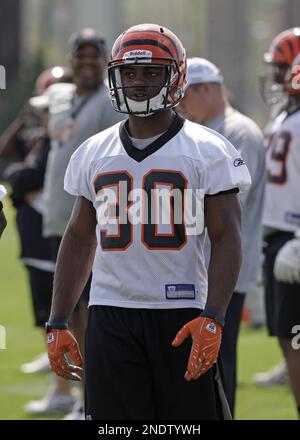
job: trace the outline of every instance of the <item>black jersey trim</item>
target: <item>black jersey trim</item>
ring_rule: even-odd
[[[239,188],[236,187],[228,190],[223,191],[213,194],[206,194],[205,197],[212,197],[220,195],[224,195],[234,193],[239,193]]]
[[[182,128],[186,119],[181,118],[178,114],[174,113],[174,118],[172,122],[166,132],[144,149],[140,150],[134,147],[132,143],[127,130],[128,124],[128,119],[120,125],[119,133],[120,139],[122,143],[124,148],[129,156],[137,162],[141,162],[149,156],[157,151],[177,134]]]

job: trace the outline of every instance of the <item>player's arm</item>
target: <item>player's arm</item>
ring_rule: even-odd
[[[214,309],[219,314],[224,317],[234,289],[238,277],[242,259],[241,236],[241,212],[240,205],[237,194],[232,193],[207,197],[205,198],[205,218],[207,229],[211,244],[211,253],[208,271],[208,293],[206,309]]]
[[[61,244],[58,255],[54,280],[54,284],[52,304],[49,320],[47,324],[48,342],[48,353],[52,369],[58,374],[67,379],[80,380],[82,360],[78,345],[75,339],[68,329],[68,319],[72,313],[91,272],[96,246],[96,237],[95,233],[96,221],[96,214],[94,209],[92,203],[83,197],[78,197],[75,203],[72,214]],[[67,358],[70,354],[72,361]]]
[[[229,193],[206,197],[205,202],[205,220],[211,244],[211,255],[208,273],[208,293],[207,302],[204,310],[199,317],[185,324],[176,336],[172,343],[173,347],[178,347],[187,337],[191,336],[193,340],[192,347],[185,378],[188,381],[197,379],[216,363],[220,349],[224,317],[237,280],[241,263],[241,216],[240,205],[236,194]]]

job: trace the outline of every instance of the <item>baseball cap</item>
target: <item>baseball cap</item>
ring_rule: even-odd
[[[85,28],[77,32],[73,33],[70,38],[68,44],[68,53],[73,54],[78,50],[81,45],[85,44],[89,44],[93,45],[102,53],[106,53],[107,49],[106,46],[106,42],[104,37],[91,28]]]
[[[197,57],[187,58],[187,81],[186,88],[191,85],[195,84],[208,83],[218,83],[220,84],[224,82],[224,79],[216,65],[204,58]]]

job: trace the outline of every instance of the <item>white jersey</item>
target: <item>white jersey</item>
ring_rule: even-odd
[[[229,142],[215,132],[188,121],[183,120],[177,116],[168,130],[142,151],[133,147],[124,123],[118,124],[88,139],[72,156],[65,177],[65,190],[74,195],[84,197],[92,202],[97,214],[98,223],[96,229],[98,244],[93,266],[93,274],[90,295],[90,305],[106,305],[123,307],[160,309],[193,307],[204,308],[207,295],[207,274],[204,263],[203,249],[204,235],[204,213],[203,202],[197,216],[199,222],[196,235],[188,235],[184,212],[187,199],[183,198],[180,207],[183,215],[180,223],[174,220],[174,205],[168,198],[168,222],[163,222],[157,213],[159,204],[152,189],[164,188],[169,194],[176,189],[180,193],[189,188],[194,196],[199,188],[202,196],[211,195],[236,188],[243,191],[249,187],[251,179],[247,168],[239,154]],[[102,224],[104,207],[115,223]],[[154,205],[156,222],[152,220],[149,213]],[[144,188],[147,197],[139,197],[137,192]],[[130,202],[127,201],[128,193],[133,190]],[[134,221],[140,214],[143,221]],[[125,206],[121,207],[125,192]],[[117,212],[112,212],[117,205]]]
[[[263,132],[264,136],[264,144],[266,148],[268,147],[271,139],[273,135],[278,129],[281,124],[286,117],[287,115],[286,107],[281,104],[280,107],[276,105],[272,110],[270,117],[265,127]]]
[[[300,226],[300,199],[299,195],[300,179],[300,109],[284,118],[279,127],[272,137],[266,154],[267,180],[265,196],[265,203],[263,221],[264,226],[279,230],[293,232],[297,230]]]

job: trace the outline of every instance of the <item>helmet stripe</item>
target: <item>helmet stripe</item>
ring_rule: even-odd
[[[289,40],[291,39],[285,39],[284,43],[286,43],[288,47],[288,50],[286,54],[288,59],[288,62],[290,65],[295,55],[293,45],[291,41]]]
[[[180,55],[178,51],[178,47],[175,42],[167,33],[163,32],[159,32],[155,30],[150,30],[152,31],[146,31],[148,33],[154,34],[164,38],[165,39],[167,39],[171,45],[172,45],[176,52],[177,57],[180,57]],[[142,30],[139,31],[135,30],[136,31],[127,32],[127,35],[131,33],[135,33],[140,32],[140,33],[144,33],[146,32]]]
[[[168,47],[162,44],[156,40],[148,39],[135,39],[133,40],[129,40],[123,43],[118,47],[116,48],[114,56],[122,49],[126,47],[134,45],[141,46],[145,45],[158,47],[165,51],[166,52],[174,59],[174,55],[173,55]]]

